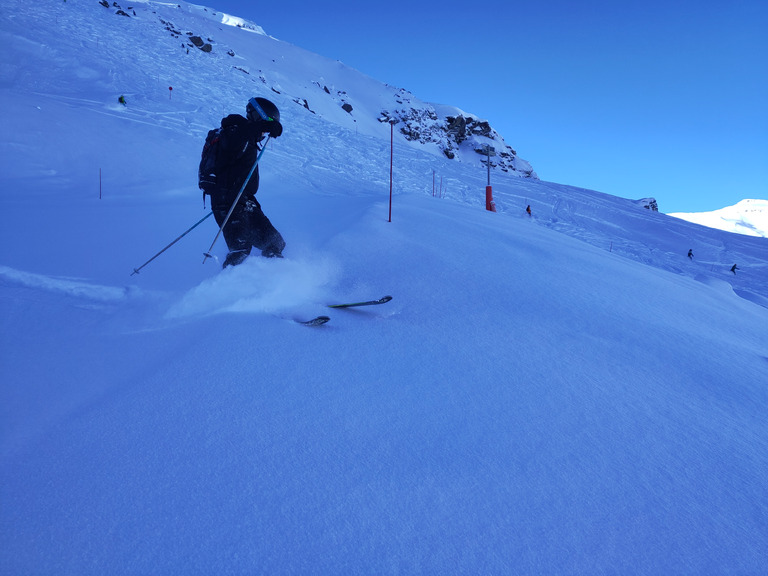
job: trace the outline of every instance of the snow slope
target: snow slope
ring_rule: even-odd
[[[433,147],[395,136],[392,222],[388,221],[390,129],[373,118],[399,91],[261,33],[256,25],[194,5],[135,2],[136,18],[121,16],[95,2],[69,0],[46,8],[5,0],[0,27],[10,53],[1,66],[0,113],[7,133],[0,145],[0,240],[6,248],[0,260],[0,572],[10,574],[583,573],[761,574],[768,563],[768,424],[768,240],[713,230],[644,209],[632,200],[492,171],[498,214],[484,211],[485,167],[469,153],[452,162]],[[239,111],[251,95],[264,95],[279,104],[286,131],[264,154],[259,202],[289,243],[284,261],[251,258],[234,270],[201,261],[217,230],[210,218],[133,277],[129,273],[206,214],[194,179],[203,135],[225,113]],[[159,19],[217,42],[212,54],[183,48]],[[323,304],[384,296],[395,298],[381,307],[329,311]],[[326,326],[306,329],[290,319],[331,314]],[[340,110],[339,89],[354,97],[354,117]],[[337,100],[311,83],[314,77],[334,85]],[[433,172],[443,194],[432,196]],[[293,100],[307,98],[314,113]]]
[[[710,212],[696,213],[670,213],[669,215],[691,222],[717,229],[751,236],[768,237],[768,200],[746,199],[732,206]]]

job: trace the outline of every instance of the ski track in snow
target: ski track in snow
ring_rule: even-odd
[[[21,285],[30,288],[39,289],[48,292],[63,294],[77,298],[99,302],[117,302],[125,300],[133,294],[139,293],[138,289],[129,287],[121,288],[97,285],[86,282],[80,279],[60,278],[52,277],[16,270],[0,265],[0,277],[7,282]]]

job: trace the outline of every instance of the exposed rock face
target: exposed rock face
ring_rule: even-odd
[[[391,111],[383,110],[377,120],[394,124],[407,140],[426,144],[431,143],[436,144],[449,159],[455,159],[459,149],[469,148],[480,154],[485,155],[486,145],[494,146],[496,155],[491,160],[492,166],[507,172],[515,172],[524,177],[538,179],[530,164],[518,158],[515,150],[504,144],[503,140],[487,121],[464,115],[446,116],[442,118],[431,108],[416,108],[412,107]]]
[[[635,201],[639,204],[643,206],[643,207],[652,211],[658,211],[658,206],[657,202],[655,198],[649,197],[650,198],[645,198]]]
[[[212,52],[212,44],[204,42],[202,38],[198,36],[190,35],[189,39],[192,44],[204,52]]]

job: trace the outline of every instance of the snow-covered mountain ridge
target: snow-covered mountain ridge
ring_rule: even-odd
[[[365,91],[355,87],[363,75],[339,63],[319,62],[322,58],[269,37],[260,26],[242,19],[205,7],[185,3],[171,4],[149,1],[134,4],[124,10],[119,3],[102,0],[101,5],[114,15],[145,22],[142,38],[147,42],[146,26],[162,27],[178,44],[180,50],[195,57],[198,51],[211,55],[209,62],[196,58],[197,70],[200,76],[213,69],[213,74],[233,72],[249,76],[257,76],[254,80],[273,93],[283,95],[313,114],[318,114],[332,121],[361,130],[372,130],[371,121],[395,124],[395,128],[409,142],[426,146],[460,162],[484,162],[486,145],[498,150],[491,164],[503,171],[527,178],[538,178],[530,164],[517,156],[516,151],[485,121],[454,107],[423,102],[405,89],[382,85],[371,88],[372,79],[365,79]],[[279,60],[273,57],[271,62],[294,70],[290,77],[283,76],[278,70],[267,70],[265,51],[252,53],[235,47],[222,33],[222,24],[257,33],[281,46]],[[336,68],[335,73],[328,78],[318,76],[317,71]],[[369,97],[373,91],[380,97],[372,102]],[[126,23],[124,32],[131,35],[130,24]],[[151,36],[163,44],[164,36]],[[153,51],[155,47],[145,45],[142,49]]]
[[[754,199],[746,199],[732,206],[709,212],[695,213],[669,213],[668,215],[715,229],[752,236],[768,237],[768,200]]]

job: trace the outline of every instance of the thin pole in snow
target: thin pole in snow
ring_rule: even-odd
[[[490,174],[490,167],[491,163],[490,158],[492,147],[486,145],[487,159],[487,186],[491,187]]]
[[[392,215],[392,201],[393,179],[393,141],[394,127],[394,123],[390,123],[391,131],[391,145],[390,168],[390,187],[389,210],[389,217],[388,222],[392,221],[391,217]]]
[[[494,147],[487,145],[485,151],[487,155],[487,168],[488,174],[487,178],[486,195],[486,210],[496,212],[495,203],[492,196],[492,189],[490,181],[490,170],[491,164],[490,157],[496,155]]]

